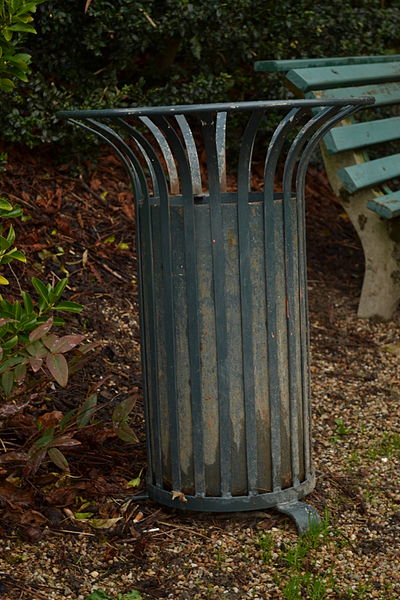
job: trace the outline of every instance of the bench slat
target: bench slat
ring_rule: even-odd
[[[306,93],[304,98],[355,98],[367,96],[375,96],[375,102],[373,107],[400,103],[400,83],[391,82],[393,83],[382,84],[374,86],[365,86],[330,89],[312,92],[312,91]]]
[[[347,190],[352,193],[366,187],[387,181],[393,178],[400,176],[400,154],[393,155],[367,162],[343,168],[338,171],[338,175],[343,182]]]
[[[400,117],[394,117],[385,119],[353,124],[353,125],[334,127],[324,138],[324,142],[328,152],[334,154],[343,151],[350,150],[393,140],[400,138]]]
[[[256,61],[254,66],[255,71],[264,72],[276,72],[289,71],[294,69],[344,65],[361,64],[368,64],[388,62],[393,62],[400,59],[400,55],[397,54],[381,56],[377,55],[369,56],[339,57],[312,59],[275,60],[266,60]]]
[[[355,65],[327,67],[318,67],[310,69],[304,69],[292,70],[287,73],[287,79],[296,87],[304,92],[315,89],[319,90],[341,86],[342,87],[369,84],[378,84],[381,82],[400,81],[400,64],[396,61],[383,64]]]
[[[374,200],[370,200],[367,205],[369,209],[370,209],[386,219],[391,219],[400,216],[400,190],[386,195],[382,197],[375,198]]]

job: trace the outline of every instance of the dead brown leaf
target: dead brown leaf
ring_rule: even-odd
[[[172,500],[178,499],[180,501],[185,503],[188,502],[188,501],[183,492],[179,491],[172,491]]]
[[[28,506],[33,504],[34,500],[33,492],[30,490],[26,490],[18,488],[11,484],[4,481],[0,486],[0,501],[7,503],[10,507],[16,508],[24,506]]]

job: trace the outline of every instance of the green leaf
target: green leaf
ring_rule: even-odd
[[[15,85],[10,79],[6,78],[0,78],[0,90],[5,92],[9,92],[13,90],[15,86]]]
[[[34,446],[40,448],[44,448],[50,444],[53,441],[54,437],[54,426],[51,426],[46,428],[44,433],[39,439],[35,441]]]
[[[65,279],[60,280],[57,284],[52,292],[51,296],[52,298],[52,302],[54,302],[58,301],[67,285],[69,280],[68,278],[63,278]]]
[[[29,293],[25,291],[22,291],[21,294],[23,300],[26,313],[31,314],[32,314],[34,310],[33,303],[32,299]]]
[[[19,321],[19,323],[18,327],[20,331],[29,331],[37,325],[37,319],[35,315],[29,314],[28,314]]]
[[[7,285],[9,284],[9,280],[7,280],[4,276],[0,275],[0,285]]]
[[[20,217],[22,214],[23,216],[23,210],[19,207],[15,207],[12,211],[8,212],[3,212],[0,208],[0,218],[13,218]]]
[[[87,519],[93,516],[94,513],[92,512],[76,512],[75,514],[74,512],[74,517],[79,520],[82,519]]]
[[[78,410],[77,419],[76,419],[78,427],[81,428],[87,425],[90,421],[96,409],[97,403],[97,394],[93,394],[86,398],[82,406]]]
[[[7,61],[18,64],[25,64],[27,65],[29,63],[31,59],[31,55],[24,53],[18,53],[13,56],[9,57]]]
[[[112,423],[120,423],[126,420],[128,416],[133,409],[136,404],[136,399],[134,396],[130,396],[121,402],[114,408],[112,416]]]
[[[107,593],[102,590],[95,590],[88,596],[86,596],[84,600],[112,600],[112,599]]]
[[[12,225],[11,224],[7,235],[7,241],[10,247],[14,242],[16,236],[15,231]]]
[[[29,12],[36,12],[36,9],[37,5],[41,3],[40,1],[34,1],[36,2],[31,2],[23,3],[22,5],[15,14],[15,16],[19,16]],[[45,1],[46,0],[41,0],[42,2]]]
[[[0,251],[3,255],[7,249],[8,250],[11,245],[11,244],[8,240],[8,239],[0,235]]]
[[[143,468],[142,468],[139,473],[138,477],[135,478],[131,480],[127,483],[127,487],[138,487],[141,483],[141,478],[143,470]]]
[[[126,423],[121,423],[116,427],[115,431],[118,437],[122,440],[129,443],[136,443],[139,441],[135,433],[131,427]]]
[[[62,311],[78,313],[82,311],[84,307],[81,305],[77,303],[66,301],[64,301],[52,307],[53,310],[58,310]]]
[[[0,197],[0,210],[3,210],[9,212],[13,210],[13,206],[5,199],[6,198]]]
[[[76,413],[77,413],[77,409],[72,409],[66,413],[61,420],[59,424],[60,432],[64,431],[69,424],[73,419]]]
[[[36,34],[36,30],[33,26],[26,23],[17,23],[8,27],[7,27],[6,31],[10,32],[24,32],[29,33]]]
[[[37,278],[33,277],[31,280],[33,286],[40,297],[45,303],[46,307],[49,303],[49,293],[45,284]]]
[[[56,381],[61,387],[66,387],[68,380],[68,366],[67,362],[65,358],[62,354],[55,354],[49,353],[46,358],[46,365],[49,371]]]
[[[47,354],[47,350],[44,346],[42,342],[38,340],[34,342],[27,345],[26,349],[31,356],[35,358],[42,358]]]
[[[117,247],[118,249],[123,250],[129,250],[130,248],[128,243],[124,242],[120,242]]]
[[[19,340],[18,336],[16,335],[14,336],[5,342],[3,342],[3,349],[7,351],[11,349],[17,345]]]
[[[12,31],[11,31],[8,29],[3,29],[2,33],[4,38],[7,42],[11,41],[12,37]]]
[[[7,262],[11,262],[11,260],[18,260],[18,261],[26,263],[26,256],[20,251],[16,248],[14,248],[9,252],[7,254]]]
[[[21,356],[17,356],[6,360],[4,362],[0,363],[0,373],[3,373],[18,364],[24,361],[25,357]]]
[[[2,387],[6,395],[9,395],[13,387],[14,379],[14,375],[13,371],[6,371],[2,376],[1,381]]]
[[[53,447],[48,450],[48,455],[51,461],[62,470],[68,472],[69,470],[69,465],[68,461],[64,455],[58,448]]]

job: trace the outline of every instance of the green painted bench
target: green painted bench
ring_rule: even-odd
[[[329,180],[333,189],[340,199],[360,238],[365,256],[365,274],[358,311],[358,315],[365,318],[376,317],[390,320],[400,300],[400,154],[393,150],[400,139],[400,55],[389,55],[323,59],[269,60],[256,62],[254,70],[262,72],[286,72],[285,82],[295,95],[311,98],[375,96],[375,105],[367,112],[363,111],[332,130],[324,139],[321,148]]]

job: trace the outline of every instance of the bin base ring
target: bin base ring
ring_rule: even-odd
[[[149,498],[169,507],[184,510],[189,510],[207,512],[239,512],[275,508],[279,511],[291,517],[295,522],[300,533],[304,532],[309,528],[311,523],[320,524],[320,519],[316,510],[308,504],[299,502],[301,498],[309,494],[315,488],[315,476],[313,472],[309,478],[297,486],[273,492],[243,496],[200,496],[180,495],[174,498],[172,492],[149,483],[147,489]]]

